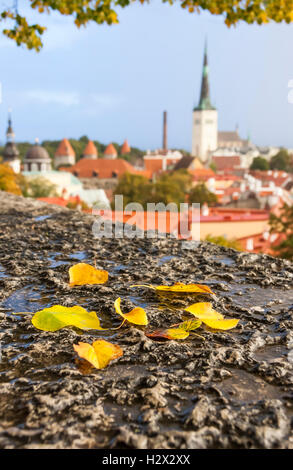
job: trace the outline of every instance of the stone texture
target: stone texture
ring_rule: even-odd
[[[94,217],[0,192],[0,302],[0,335],[2,358],[0,365],[0,448],[284,448],[293,448],[292,418],[293,414],[293,300],[292,292],[293,266],[288,262],[267,256],[243,253],[204,243],[186,250],[186,242],[167,239],[94,239],[92,232]],[[240,318],[239,327],[228,332],[199,331],[207,341],[191,336],[185,341],[155,342],[145,336],[143,328],[125,327],[115,331],[85,332],[69,328],[52,333],[38,331],[32,326],[29,315],[13,315],[13,312],[34,312],[46,306],[60,304],[68,306],[79,305],[98,312],[104,327],[118,326],[120,321],[112,306],[118,295],[123,299],[122,308],[126,310],[138,305],[146,307],[152,329],[166,327],[181,320],[184,307],[198,300],[207,302],[207,296],[159,296],[151,290],[128,288],[133,283],[172,283],[177,281],[205,283],[214,289],[213,306],[226,316]],[[72,345],[82,340],[90,342],[101,337],[118,344],[124,349],[124,356],[102,371],[85,369],[75,356]],[[79,261],[89,262],[109,271],[109,282],[104,286],[88,286],[69,288],[68,283],[68,267]]]

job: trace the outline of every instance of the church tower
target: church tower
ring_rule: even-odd
[[[200,158],[202,162],[207,163],[209,158],[209,152],[215,150],[218,145],[218,113],[215,107],[212,106],[210,98],[209,83],[209,74],[207,52],[207,45],[205,45],[202,77],[200,97],[198,106],[194,108],[193,113],[192,138],[192,156],[196,156]]]
[[[15,137],[14,130],[13,132],[11,114],[9,111],[8,124],[8,126],[6,134],[7,141],[6,142],[3,153],[3,163],[7,164],[12,168],[15,173],[20,173],[21,165],[18,148],[17,147],[14,141]]]

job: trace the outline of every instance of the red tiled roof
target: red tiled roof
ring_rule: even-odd
[[[104,152],[104,155],[113,155],[117,156],[117,152],[115,148],[111,142],[106,148]]]
[[[163,162],[162,159],[145,159],[144,162],[145,169],[148,171],[152,174],[161,170],[162,170],[163,166]]]
[[[55,156],[75,156],[75,153],[68,139],[64,138],[60,143],[55,153]]]
[[[283,171],[272,170],[268,171],[264,171],[254,170],[255,171],[250,171],[250,174],[256,178],[264,182],[274,182],[275,186],[277,186],[281,187],[288,179],[293,181],[293,176]]]
[[[89,141],[86,146],[84,151],[83,154],[85,157],[88,156],[94,155],[98,156],[98,152],[96,147],[93,141],[89,140]]]
[[[207,179],[215,177],[215,174],[213,170],[208,168],[201,168],[203,169],[188,170],[191,175],[193,176],[193,180],[197,181],[202,180],[207,180]]]
[[[276,251],[272,248],[278,245],[286,238],[285,234],[269,234],[266,238],[263,233],[259,233],[261,234],[257,234],[240,238],[236,240],[241,244],[243,250],[247,252],[247,241],[251,239],[253,242],[253,249],[248,251],[255,253],[263,253],[268,254],[272,256],[277,256]]]
[[[241,160],[239,156],[232,156],[228,157],[224,156],[213,156],[212,159],[216,166],[217,170],[221,171],[224,170],[228,169],[232,169],[241,165]]]
[[[268,220],[269,216],[269,212],[265,210],[254,209],[250,209],[224,208],[216,207],[218,208],[209,208],[209,215],[207,216],[200,215],[200,219],[201,223],[208,222],[216,222],[243,221],[247,221]],[[198,214],[199,213],[195,212],[191,214],[192,220],[198,221]]]
[[[216,174],[214,176],[215,180],[219,181],[223,180],[221,181],[242,181],[242,178],[239,176],[232,174],[224,174],[220,175]]]
[[[163,161],[165,161],[166,168],[172,165],[176,165],[176,164],[178,160],[171,158],[173,157],[165,159],[164,157],[162,158],[158,158],[154,157],[154,158],[149,157],[144,159],[144,163],[145,169],[146,170],[151,173],[151,175],[160,171],[163,170]]]
[[[131,150],[129,145],[127,139],[126,139],[123,144],[121,148],[121,154],[124,155],[130,153]]]
[[[75,202],[80,201],[80,200],[79,196],[73,196],[75,197],[70,197],[67,199],[65,199],[61,197],[44,197],[38,198],[38,200],[49,204],[52,204],[64,207],[66,207],[69,202]]]
[[[69,168],[60,168],[60,170],[70,172],[81,178],[90,178],[95,177],[103,179],[107,179],[120,176],[127,172],[134,174],[137,172],[132,165],[126,161],[122,159],[115,159],[113,160],[104,158],[100,158],[96,160],[88,159],[84,158],[79,160],[75,165]]]

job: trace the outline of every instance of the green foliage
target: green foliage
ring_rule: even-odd
[[[293,206],[288,206],[286,203],[281,210],[280,215],[270,214],[270,218],[269,222],[270,226],[270,232],[273,233],[284,234],[285,236],[283,241],[277,246],[273,248],[278,256],[286,259],[293,260]]]
[[[45,197],[53,197],[57,196],[56,187],[56,186],[46,179],[42,177],[38,177],[36,178],[31,178],[33,179],[26,178],[26,188],[27,189],[23,190],[23,195],[26,197],[38,198]]]
[[[241,244],[235,239],[228,239],[223,236],[217,236],[207,235],[205,239],[205,241],[218,245],[235,249],[240,251],[241,249]]]
[[[79,208],[84,211],[85,210],[90,210],[89,206],[83,201],[69,201],[66,207],[70,209],[77,209]]]
[[[288,150],[282,149],[270,160],[270,168],[273,170],[288,171],[286,172],[292,171],[292,155],[290,156],[287,151]]]
[[[122,194],[124,197],[124,206],[131,202],[136,202],[141,204],[147,210],[147,203],[162,203],[167,205],[172,202],[178,205],[181,203],[185,202],[185,198],[191,186],[191,175],[185,170],[180,170],[172,173],[166,173],[159,177],[155,182],[151,183],[143,176],[126,173],[121,177],[115,190],[114,195],[118,195]]]
[[[217,171],[217,166],[215,162],[211,162],[209,166],[210,169],[216,173]]]
[[[152,184],[144,176],[126,173],[119,178],[118,184],[115,190],[114,195],[123,195],[123,199],[124,207],[128,204],[134,202],[142,204],[143,207],[146,208],[146,204],[148,197],[152,190]],[[114,203],[114,197],[113,199],[112,206]]]
[[[0,191],[4,191],[18,195],[22,195],[21,190],[19,184],[18,186],[18,181],[17,176],[14,172],[10,167],[9,165],[5,164],[0,164]]]
[[[186,195],[189,191],[191,187],[192,182],[192,178],[188,171],[184,169],[181,170],[172,172],[173,173],[164,173],[153,185],[152,191],[148,198],[148,202],[153,203],[157,203],[161,202],[165,204],[174,203],[178,206],[185,201]]]
[[[208,190],[207,186],[203,183],[200,183],[193,187],[189,193],[189,202],[190,204],[194,203],[198,203],[202,205],[206,203],[210,206],[216,205],[217,201],[217,196],[213,193]]]
[[[278,23],[283,22],[290,23],[293,19],[293,0],[248,0],[244,2],[243,0],[179,0],[181,7],[192,13],[199,13],[203,11],[207,11],[214,15],[221,15],[227,26],[236,25],[239,21],[243,21],[249,24],[256,23],[261,24],[273,21]],[[106,24],[111,25],[119,22],[117,12],[119,8],[127,7],[135,1],[142,4],[150,2],[148,0],[59,0],[30,0],[29,5],[41,14],[53,11],[57,11],[62,15],[72,17],[76,27],[85,26],[90,22],[94,22],[98,24]],[[16,41],[17,45],[24,45],[29,49],[41,50],[42,44],[41,37],[46,28],[37,24],[29,25],[25,17],[20,16],[17,11],[17,6],[9,8],[4,8],[0,14],[0,21],[8,21],[11,27],[3,30],[3,34]],[[173,4],[176,0],[161,0],[165,3]]]
[[[266,171],[270,169],[269,162],[264,158],[259,156],[254,158],[252,163],[250,167],[251,170],[257,170]]]

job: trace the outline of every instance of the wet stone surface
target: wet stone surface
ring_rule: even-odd
[[[93,217],[61,208],[19,198],[0,192],[0,336],[1,346],[0,379],[0,448],[293,448],[293,297],[292,293],[293,267],[291,263],[266,256],[242,253],[204,243],[193,249],[185,249],[186,242],[173,240],[127,239],[94,239],[92,233]],[[176,281],[206,283],[217,294],[212,298],[213,306],[226,316],[240,319],[238,327],[228,332],[198,331],[207,338],[205,342],[191,336],[186,341],[155,342],[146,337],[142,328],[126,327],[116,331],[84,332],[70,328],[53,333],[42,332],[34,328],[28,315],[13,315],[13,312],[34,312],[44,307],[59,304],[67,306],[80,305],[99,314],[103,327],[119,326],[120,321],[113,307],[114,300],[120,295],[124,311],[140,305],[146,308],[152,328],[166,327],[181,320],[184,307],[196,301],[209,301],[206,297],[174,297],[158,296],[151,290],[128,288],[133,283],[172,283]],[[107,369],[86,371],[77,364],[72,344],[81,341],[91,342],[102,337],[118,344],[124,349],[124,356],[112,362]],[[68,267],[82,260],[110,271],[107,285],[69,288],[68,283]]]

